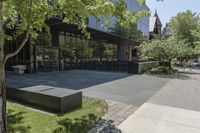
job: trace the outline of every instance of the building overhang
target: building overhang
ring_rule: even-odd
[[[140,44],[140,43],[130,39],[128,39],[124,37],[119,36],[112,33],[101,31],[93,28],[87,27],[86,30],[90,33],[90,37],[95,40],[100,41],[106,42],[107,43],[123,45],[134,45],[136,46]],[[62,21],[61,19],[57,18],[53,18],[46,20],[46,24],[49,26],[52,31],[61,31],[66,32],[72,34],[84,36],[84,35],[80,29],[79,29],[77,25],[72,24],[68,24]]]

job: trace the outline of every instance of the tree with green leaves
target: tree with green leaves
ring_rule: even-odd
[[[76,59],[77,60],[87,59],[92,57],[93,49],[89,46],[89,42],[87,41],[83,41],[83,40],[79,38],[75,39],[77,40],[76,44],[74,44],[75,47],[74,52],[74,56]]]
[[[113,59],[116,53],[116,45],[106,43],[102,42],[97,42],[97,43],[94,48],[94,55],[99,58],[100,61],[103,61],[103,59],[109,60],[107,59]]]
[[[200,21],[200,19],[199,14],[193,12],[188,10],[189,11],[178,13],[177,16],[173,17],[172,18],[169,23],[169,36],[171,36],[177,38],[179,40],[186,40],[186,41],[190,46],[194,48],[195,46],[195,37],[193,33],[196,29],[197,31]]]
[[[117,48],[117,46],[112,44],[106,44],[104,45],[105,47],[104,56],[105,56],[107,60],[112,59],[113,60],[116,54]]]
[[[144,38],[143,37],[141,30],[140,31],[137,27],[137,24],[135,23],[131,24],[126,27],[120,26],[122,25],[118,22],[117,22],[114,27],[111,28],[111,32],[120,36],[126,37],[126,38],[140,42],[142,42]]]
[[[104,54],[105,48],[106,50],[104,43],[102,42],[97,42],[95,46],[94,53],[94,55],[100,59],[100,61],[103,61]]]
[[[193,52],[192,53],[192,48],[188,46],[188,44],[184,41],[177,40],[173,38],[169,38],[166,40],[162,40],[156,39],[150,42],[145,42],[141,45],[139,46],[140,56],[142,59],[147,60],[151,60],[164,62],[167,61],[171,62],[173,58],[174,59],[183,58],[187,58],[191,56],[192,56]]]
[[[194,43],[195,47],[194,50],[194,54],[198,56],[200,55],[200,24],[199,22],[198,28],[194,30],[192,30],[192,34],[194,38]]]
[[[41,32],[44,28],[48,28],[45,23],[45,20],[53,16],[58,16],[62,17],[64,22],[70,24],[74,24],[78,25],[79,29],[81,29],[83,33],[88,34],[86,30],[87,24],[87,18],[90,16],[95,16],[100,19],[102,15],[107,19],[105,24],[109,23],[110,16],[114,16],[118,21],[119,19],[120,24],[124,26],[135,21],[142,16],[149,15],[149,12],[142,11],[137,13],[134,13],[126,10],[126,5],[125,0],[120,0],[114,3],[109,0],[0,0],[0,131],[3,133],[7,133],[6,107],[6,100],[5,77],[5,64],[8,59],[18,54],[24,46],[28,40],[30,36],[36,38],[38,32]],[[16,38],[20,36],[23,38],[19,46],[14,52],[5,54],[4,51],[5,46],[5,42],[7,39],[11,40]],[[10,35],[5,33],[5,29],[14,29],[15,31]],[[145,4],[145,0],[136,0],[141,4]]]

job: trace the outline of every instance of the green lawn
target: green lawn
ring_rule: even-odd
[[[44,113],[38,112],[40,111],[35,111],[31,109],[11,102],[7,102],[7,110],[9,130],[10,133],[85,133],[94,126],[97,121],[107,112],[107,105],[105,102],[97,100],[93,100],[86,98],[84,98],[82,108],[73,111],[62,115],[48,115]]]

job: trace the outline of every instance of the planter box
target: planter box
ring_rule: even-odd
[[[11,88],[7,88],[7,97],[14,100],[19,100],[19,101],[35,105],[43,108],[49,111],[58,113],[62,113],[73,110],[74,108],[78,108],[82,106],[82,92],[77,91],[63,88],[54,87],[50,86],[38,85],[39,86],[34,86],[30,87],[17,89]]]

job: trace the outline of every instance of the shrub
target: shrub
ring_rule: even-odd
[[[158,67],[153,68],[149,69],[146,69],[144,72],[144,74],[153,75],[171,75],[176,73],[177,71],[178,70],[168,67],[164,66],[160,66]]]

